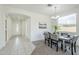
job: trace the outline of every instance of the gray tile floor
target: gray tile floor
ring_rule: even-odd
[[[45,45],[44,42],[45,41],[35,41],[37,42],[32,42],[34,43],[36,47],[32,54],[33,55],[71,55],[71,53],[69,49],[67,49],[67,52],[63,52],[60,48],[60,46],[58,52],[56,52],[56,48],[54,46],[51,48],[47,46],[49,45]],[[79,55],[79,47],[77,47],[77,53],[74,53],[74,55]]]
[[[4,46],[1,50],[0,48],[0,55],[30,55],[34,49],[35,48],[31,41],[27,38],[20,36],[16,36],[14,37],[13,37],[9,40],[5,46],[5,48]]]

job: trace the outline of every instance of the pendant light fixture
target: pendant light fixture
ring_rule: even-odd
[[[54,16],[51,17],[51,19],[56,19],[56,20],[61,16],[57,16],[57,8],[58,7],[54,6],[54,10],[55,10]]]
[[[54,7],[54,16],[51,17],[51,19],[57,19],[61,16],[57,16],[57,6],[52,4],[48,4],[48,7]]]

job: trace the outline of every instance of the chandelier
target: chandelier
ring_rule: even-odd
[[[55,10],[54,16],[51,17],[51,19],[57,19],[61,16],[57,16],[57,8],[58,7],[54,6],[54,10]]]
[[[57,19],[61,16],[57,16],[57,6],[50,4],[48,4],[48,7],[54,7],[54,16],[51,16],[51,19]]]

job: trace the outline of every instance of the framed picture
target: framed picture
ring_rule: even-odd
[[[39,23],[39,28],[42,29],[46,29],[47,28],[47,24],[43,23],[45,24],[42,23]]]

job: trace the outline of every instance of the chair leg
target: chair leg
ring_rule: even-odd
[[[56,50],[58,53],[58,44],[57,42]]]
[[[52,49],[52,39],[50,44],[51,46]]]
[[[71,45],[71,53],[73,56],[73,42]]]
[[[74,51],[76,54],[76,41],[74,44]]]
[[[65,53],[67,50],[67,48],[65,44]]]
[[[48,39],[48,47],[50,45],[50,41]]]
[[[61,50],[63,50],[63,42],[61,42]]]
[[[45,45],[46,43],[46,38],[45,40]]]

